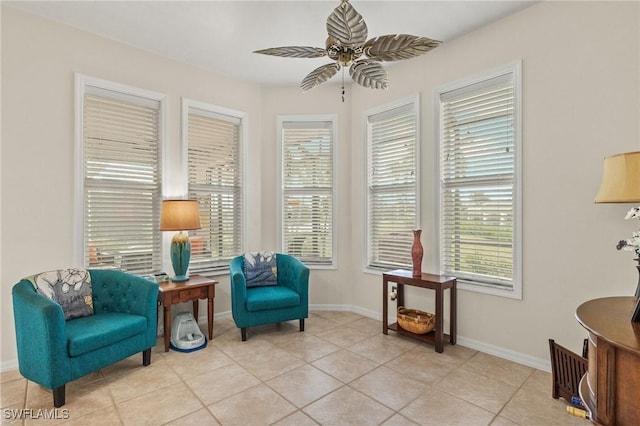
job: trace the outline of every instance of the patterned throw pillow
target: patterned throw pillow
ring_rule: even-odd
[[[244,255],[244,270],[246,281],[246,287],[252,287],[277,285],[277,271],[276,254],[273,252],[260,251],[258,252],[249,252]]]
[[[92,296],[91,278],[88,270],[74,269],[63,269],[39,273],[27,278],[34,286],[38,293],[51,299],[61,306],[65,316],[65,320],[92,315],[94,312]]]

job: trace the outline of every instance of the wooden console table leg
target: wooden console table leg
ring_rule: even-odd
[[[199,312],[199,301],[200,300],[196,299],[192,301],[193,309],[193,313],[196,323],[198,322]]]
[[[213,297],[209,297],[208,300],[208,326],[209,340],[213,340],[213,328],[214,308]]]
[[[383,278],[382,307],[383,307],[382,318],[382,326],[384,335],[388,335],[388,280],[385,278]]]
[[[450,294],[450,344],[454,345],[456,344],[457,328],[457,293],[456,282],[454,282],[452,288],[449,290]]]
[[[436,319],[435,342],[436,352],[441,353],[443,352],[444,342],[443,343],[444,338],[443,311],[443,288],[435,289],[436,293],[436,314],[435,312]]]

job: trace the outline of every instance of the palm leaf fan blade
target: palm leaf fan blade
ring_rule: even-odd
[[[317,68],[307,75],[301,83],[300,87],[301,87],[303,91],[307,91],[326,81],[332,77],[337,73],[341,66],[337,63],[331,63]]]
[[[257,53],[274,56],[296,58],[316,58],[321,57],[326,55],[326,50],[321,48],[305,46],[287,46],[283,47],[278,47],[259,50],[254,51],[254,53]]]
[[[375,89],[388,89],[388,82],[387,73],[380,63],[370,60],[360,60],[355,62],[354,62],[350,69],[350,75],[355,82],[363,87]]]
[[[367,41],[363,47],[363,52],[368,58],[379,61],[392,61],[408,59],[424,54],[438,46],[442,42],[430,38],[404,34],[397,34],[395,35],[386,35],[377,37]]]
[[[340,5],[336,7],[327,19],[327,31],[330,37],[338,40],[342,45],[349,46],[362,45],[367,40],[368,30],[366,24],[363,18],[347,1],[343,1]]]

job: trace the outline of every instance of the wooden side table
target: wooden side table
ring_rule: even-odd
[[[411,270],[395,270],[383,274],[383,289],[382,293],[383,303],[383,334],[388,334],[388,330],[392,330],[400,334],[406,335],[428,343],[435,344],[435,350],[439,353],[443,352],[444,341],[448,340],[450,344],[455,345],[456,341],[456,295],[457,279],[453,277],[422,273],[420,277],[413,277]],[[388,282],[395,282],[397,286],[397,300],[398,306],[404,306],[404,285],[408,285],[435,290],[435,317],[436,321],[435,330],[426,334],[416,334],[402,328],[397,323],[388,324]],[[450,311],[449,315],[450,327],[449,335],[444,333],[444,318],[443,314],[445,289],[450,289]]]
[[[640,323],[630,321],[637,297],[608,297],[586,301],[576,309],[576,319],[589,333],[588,368],[587,372],[580,382],[579,394],[589,413],[592,422],[601,425],[638,425],[640,417],[640,400],[638,395],[640,391]]]
[[[165,352],[169,351],[170,338],[172,325],[171,308],[171,304],[181,303],[189,301],[193,301],[193,311],[196,322],[198,318],[198,299],[208,299],[208,328],[209,340],[213,339],[213,325],[215,289],[217,281],[198,275],[191,275],[189,280],[181,282],[168,281],[159,283],[159,299],[164,307],[164,338]]]

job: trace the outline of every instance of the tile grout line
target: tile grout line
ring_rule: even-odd
[[[504,404],[500,410],[496,415],[494,419],[495,421],[495,418],[499,417],[504,410],[515,397],[518,393],[533,376],[536,372],[536,369],[534,369],[511,396],[508,401]],[[521,424],[516,421],[508,417],[504,417],[513,422],[518,424]]]
[[[174,361],[179,358],[173,358],[161,352],[154,352],[156,367],[158,362],[163,362],[177,378],[177,382],[166,385],[170,386],[180,383],[190,389],[188,399],[192,398],[199,403],[200,407],[188,413],[186,413],[174,419],[168,420],[163,419],[162,424],[168,424],[187,417],[196,413],[204,407],[215,422],[224,425],[226,424],[219,420],[204,402],[204,401],[188,383],[189,380],[204,374],[208,374],[217,370],[234,366],[240,369],[257,381],[258,383],[236,392],[212,403],[211,405],[224,401],[241,393],[250,390],[255,389],[262,385],[271,392],[292,406],[293,411],[286,415],[272,422],[273,423],[287,423],[283,420],[293,416],[303,416],[314,423],[318,424],[320,422],[306,412],[304,410],[332,394],[347,389],[356,393],[362,397],[366,398],[387,409],[392,413],[389,416],[378,422],[381,424],[387,422],[397,415],[406,421],[417,422],[421,421],[413,420],[400,412],[419,399],[425,392],[419,392],[417,396],[411,398],[411,393],[407,394],[401,399],[391,399],[389,401],[400,407],[396,410],[372,395],[382,396],[378,387],[375,392],[367,393],[370,387],[365,385],[361,390],[354,387],[357,381],[368,375],[377,371],[381,371],[383,367],[392,371],[395,375],[412,378],[411,374],[407,375],[406,371],[407,367],[400,365],[398,371],[390,366],[401,357],[413,352],[415,354],[406,359],[410,361],[418,359],[425,347],[431,349],[430,345],[422,344],[418,344],[411,347],[403,348],[397,353],[387,351],[386,344],[384,341],[374,343],[373,340],[377,337],[379,333],[373,334],[373,327],[370,335],[368,330],[369,324],[367,323],[367,327],[359,329],[353,326],[357,321],[361,321],[364,317],[360,318],[352,319],[346,322],[340,322],[329,319],[331,313],[327,311],[327,317],[320,315],[316,315],[321,321],[321,326],[330,325],[330,327],[317,332],[312,332],[306,331],[305,334],[314,337],[313,344],[320,344],[321,351],[336,348],[336,350],[320,356],[320,358],[306,359],[311,357],[305,355],[305,348],[295,345],[305,340],[297,340],[297,337],[288,332],[288,328],[282,330],[278,329],[274,331],[268,328],[264,329],[266,332],[259,331],[251,337],[257,340],[261,340],[259,348],[264,349],[267,354],[270,347],[276,348],[289,354],[292,358],[300,361],[301,365],[285,371],[280,371],[277,362],[272,366],[255,370],[258,373],[262,371],[269,372],[278,372],[275,376],[263,379],[253,372],[244,367],[230,355],[241,353],[246,349],[241,346],[235,346],[235,342],[239,340],[239,336],[234,335],[237,329],[230,327],[224,327],[224,332],[215,337],[227,336],[217,346],[212,338],[211,343],[212,351],[217,351],[222,355],[228,359],[229,363],[217,367],[209,370],[205,367],[197,371],[195,376],[189,377],[179,374],[177,369],[178,365]],[[494,364],[481,365],[485,358],[479,358],[482,352],[476,351],[467,358],[468,352],[463,350],[462,352],[454,350],[452,356],[446,356],[436,359],[444,361],[442,363],[437,361],[437,365],[443,369],[435,372],[447,370],[445,374],[441,376],[438,374],[429,374],[421,375],[420,379],[414,378],[424,385],[426,389],[433,389],[443,393],[453,399],[462,401],[489,413],[493,414],[488,423],[493,424],[501,417],[507,407],[516,397],[532,380],[539,370],[533,368],[519,384],[515,386],[489,375],[485,373],[486,368],[491,368]],[[455,395],[448,391],[439,387],[448,377],[457,372],[463,372],[470,371],[484,377],[492,378],[506,386],[511,387],[515,389],[501,406],[497,413],[493,413],[489,410]],[[267,383],[282,377],[299,369],[310,367],[316,371],[325,375],[336,381],[339,386],[319,396],[313,395],[313,400],[308,401],[299,407],[286,397],[287,392],[282,393]],[[351,354],[371,362],[374,367],[367,371],[345,382],[339,378],[330,373],[325,371],[313,364],[314,363],[341,352],[342,351],[347,354]],[[366,336],[360,340],[342,346],[326,338],[328,332],[336,332],[341,328],[348,328],[352,330],[362,331]],[[100,381],[106,385],[109,399],[111,403],[110,406],[115,408],[117,418],[121,425],[127,424],[123,415],[118,408],[112,389],[104,369],[99,369]],[[361,352],[368,348],[372,350],[379,351],[370,357],[357,352],[356,345],[359,345],[369,340],[373,341],[367,345],[364,345],[360,348]],[[23,400],[23,405],[25,408],[29,398],[29,381],[24,379],[26,384]],[[427,354],[426,363],[420,362],[417,368],[429,368],[428,365],[431,358],[431,354]],[[208,356],[196,359],[198,363],[203,363],[208,362]],[[503,416],[503,419],[519,424],[521,422]],[[341,336],[336,334],[335,338],[344,340],[348,333]],[[551,413],[544,418],[552,420],[556,414]],[[316,380],[306,381],[308,385],[313,386]],[[421,379],[434,377],[434,381],[425,381]],[[85,416],[98,412],[95,410],[82,415]],[[117,374],[110,376],[112,379],[120,377],[120,375]],[[312,346],[306,349],[316,351],[315,347]],[[389,353],[393,354],[390,359],[385,359]],[[512,377],[517,378],[521,373],[517,370],[517,374]],[[142,395],[136,395],[136,396],[126,400],[127,401]],[[269,377],[269,374],[261,374],[261,376]],[[385,360],[383,362],[377,361],[376,358]],[[344,315],[335,318],[344,319]],[[455,367],[449,369],[449,363]],[[396,400],[403,404],[395,404]],[[22,424],[26,424],[26,420],[23,419]],[[269,413],[270,416],[278,413]],[[327,344],[327,349],[322,345]],[[395,345],[397,349],[401,345]],[[215,359],[215,365],[219,359]],[[284,348],[289,346],[289,350]],[[205,382],[201,381],[205,387]],[[152,393],[150,391],[143,394]],[[101,409],[106,409],[109,407],[104,407]],[[121,370],[115,369],[116,372]],[[291,334],[291,338],[287,337]],[[373,376],[370,380],[374,380]],[[302,401],[306,401],[303,397]],[[375,353],[370,351],[371,354]]]

